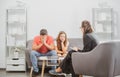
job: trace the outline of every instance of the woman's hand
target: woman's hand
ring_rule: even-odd
[[[80,49],[77,47],[72,47],[71,49],[75,51],[78,51]]]

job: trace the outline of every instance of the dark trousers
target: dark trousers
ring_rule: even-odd
[[[77,52],[73,50],[72,50],[70,51],[69,51],[67,55],[64,59],[60,64],[59,66],[62,70],[62,72],[67,74],[71,73],[72,75],[72,77],[79,77],[79,75],[76,75],[73,69],[72,62],[72,58],[71,60],[72,56],[71,56],[73,52]]]

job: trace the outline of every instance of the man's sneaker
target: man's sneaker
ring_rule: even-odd
[[[32,77],[34,77],[38,75],[40,73],[38,72],[33,71],[32,73]]]

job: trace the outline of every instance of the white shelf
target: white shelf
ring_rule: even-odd
[[[113,32],[96,32],[94,33],[101,34],[111,34]]]
[[[95,31],[95,32],[97,35],[101,40],[99,41],[103,41],[108,39],[108,40],[112,39],[113,29],[112,31],[113,26],[112,28],[113,24],[112,26],[113,18],[112,19],[113,15],[112,17],[113,11],[113,9],[111,8],[93,8],[93,24]]]
[[[25,8],[21,8],[15,9],[17,8],[13,9],[15,8],[11,9],[7,9],[7,23],[6,32],[7,30],[6,35],[6,49],[7,47],[6,54],[6,71],[26,71],[25,55],[26,44],[27,30],[26,15],[26,10]],[[16,55],[15,52],[18,52]]]

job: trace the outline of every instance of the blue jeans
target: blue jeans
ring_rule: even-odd
[[[57,52],[54,50],[52,50],[45,54],[40,53],[34,50],[32,52],[31,50],[30,57],[32,63],[33,69],[36,73],[37,72],[39,71],[38,66],[38,57],[43,56],[57,56]],[[57,63],[57,61],[51,60],[52,63]],[[53,66],[52,69],[55,69],[57,67]]]

